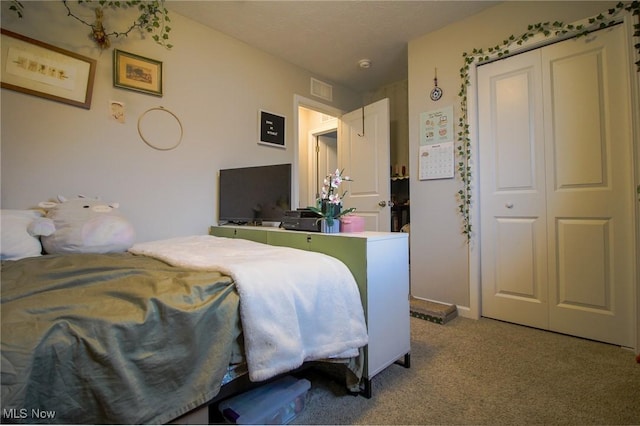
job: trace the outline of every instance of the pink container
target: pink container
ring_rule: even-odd
[[[364,232],[364,217],[353,215],[345,215],[339,220],[341,221],[340,232]]]

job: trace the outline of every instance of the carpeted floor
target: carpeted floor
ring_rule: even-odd
[[[312,382],[305,409],[293,424],[465,424],[484,425],[507,424],[621,425],[640,424],[640,367],[632,351],[614,346],[487,319],[474,320],[458,317],[443,325],[411,317],[412,338],[411,369],[406,369],[399,365],[392,365],[373,379],[373,397],[369,399],[347,395],[339,380],[329,380],[326,372],[308,371],[305,376]]]

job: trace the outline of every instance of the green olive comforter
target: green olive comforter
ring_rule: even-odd
[[[52,255],[2,262],[1,282],[1,342],[2,422],[24,423],[121,424],[164,423],[208,401],[218,393],[240,331],[238,308],[239,300],[233,279],[218,272],[195,271],[170,265],[152,258],[125,253],[104,255],[80,254]]]

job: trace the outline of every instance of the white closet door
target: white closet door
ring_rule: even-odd
[[[482,289],[483,315],[592,339],[628,346],[633,346],[633,298],[635,249],[634,245],[632,151],[628,64],[622,27],[614,27],[583,38],[565,41],[481,67],[478,71],[479,92]]]
[[[480,176],[482,285],[482,313],[486,316],[540,328],[548,328],[546,217],[544,151],[544,135],[540,51],[533,51],[478,68],[480,140],[479,146]]]
[[[634,223],[631,121],[629,75],[623,28],[619,26],[600,31],[583,39],[565,41],[542,49],[544,99],[545,103],[545,142],[547,181],[548,248],[550,311],[550,328],[556,331],[627,346],[633,346],[634,291]]]

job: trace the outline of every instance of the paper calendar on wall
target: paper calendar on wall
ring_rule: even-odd
[[[440,144],[420,146],[420,162],[419,166],[420,174],[419,178],[422,180],[450,178],[454,178],[454,149],[453,142],[448,142]]]
[[[420,127],[419,168],[419,180],[454,178],[455,166],[454,162],[453,121],[453,105],[442,109],[422,113],[420,117]]]

